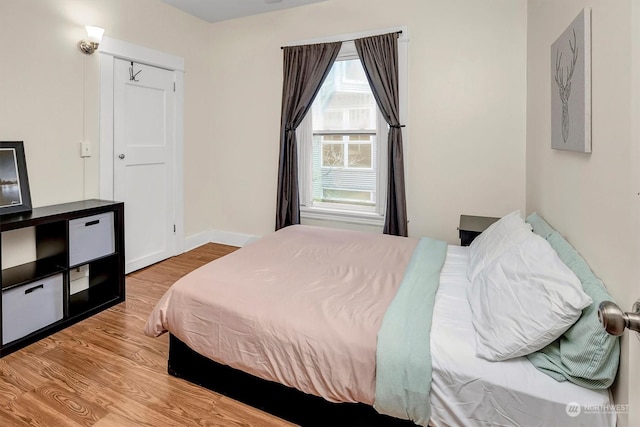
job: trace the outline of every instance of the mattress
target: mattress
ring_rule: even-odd
[[[471,285],[466,276],[466,267],[468,263],[468,247],[449,246],[434,309],[431,343],[433,370],[431,394],[432,415],[431,422],[434,427],[447,426],[516,426],[539,427],[558,426],[568,427],[579,426],[615,426],[616,416],[610,410],[612,402],[608,390],[590,390],[568,382],[558,382],[539,371],[524,357],[501,362],[490,362],[476,357],[474,353],[475,344],[471,313],[466,294],[466,288]]]
[[[146,335],[156,336],[169,331],[195,351],[211,359],[270,381],[275,381],[334,402],[359,402],[372,405],[375,398],[375,364],[377,336],[385,311],[397,291],[418,239],[296,225],[271,234],[235,252],[195,270],[174,284],[161,299],[152,312],[145,327]],[[607,411],[612,400],[607,390],[589,390],[567,382],[558,382],[539,371],[524,357],[501,362],[490,362],[476,357],[471,312],[466,298],[468,247],[449,246],[435,301],[430,342],[432,354],[431,421],[432,426],[528,426],[615,426],[616,415]]]
[[[211,359],[267,380],[274,381],[333,402],[357,402],[373,405],[375,394],[375,379],[377,334],[386,310],[397,290],[419,239],[296,225],[279,230],[235,252],[197,269],[175,283],[160,300],[152,312],[145,327],[145,334],[155,336],[169,331],[195,351]]]

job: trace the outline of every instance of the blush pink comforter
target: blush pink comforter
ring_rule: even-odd
[[[396,292],[418,240],[392,236],[296,225],[281,230],[192,272],[174,284],[159,301],[147,321],[145,333],[152,337],[169,331],[197,352],[219,362],[268,380],[275,381],[334,402],[358,402],[373,404],[375,393],[376,337],[386,309]]]

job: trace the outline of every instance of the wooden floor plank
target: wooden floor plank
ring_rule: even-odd
[[[194,269],[238,249],[231,246],[208,244],[194,250],[130,274],[126,280],[126,301],[16,352],[0,360],[0,426],[95,426],[99,427],[156,426],[208,426],[227,427],[254,426],[283,427],[291,424],[263,412],[167,374],[168,335],[150,339],[143,334],[143,328],[152,309],[171,284]]]

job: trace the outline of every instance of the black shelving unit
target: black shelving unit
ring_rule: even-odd
[[[30,212],[0,217],[0,234],[30,227],[35,227],[35,239],[36,259],[26,263],[2,269],[0,275],[0,358],[55,332],[125,300],[124,255],[124,203],[93,199],[84,201],[61,204],[37,208]],[[45,314],[49,311],[61,312],[50,322],[43,320],[47,324],[23,335],[11,329],[15,323],[28,324],[31,318],[39,316],[40,307]],[[82,266],[87,272],[83,288],[73,290],[71,284],[71,271]],[[15,304],[19,303],[35,309],[17,311]],[[0,238],[0,249],[6,254],[13,248],[3,246]],[[7,318],[9,312],[13,313],[11,317]]]

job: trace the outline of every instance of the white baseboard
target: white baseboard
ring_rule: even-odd
[[[211,231],[211,242],[240,247],[244,246],[257,240],[261,237],[259,236],[255,236],[238,233],[215,230]]]
[[[191,236],[186,237],[184,241],[184,252],[187,252],[196,248],[203,245],[211,242],[211,231],[202,232]]]
[[[218,230],[210,230],[193,235],[186,238],[185,237],[184,252],[186,252],[208,243],[216,243],[240,247],[252,242],[258,240],[260,236],[256,236]]]

